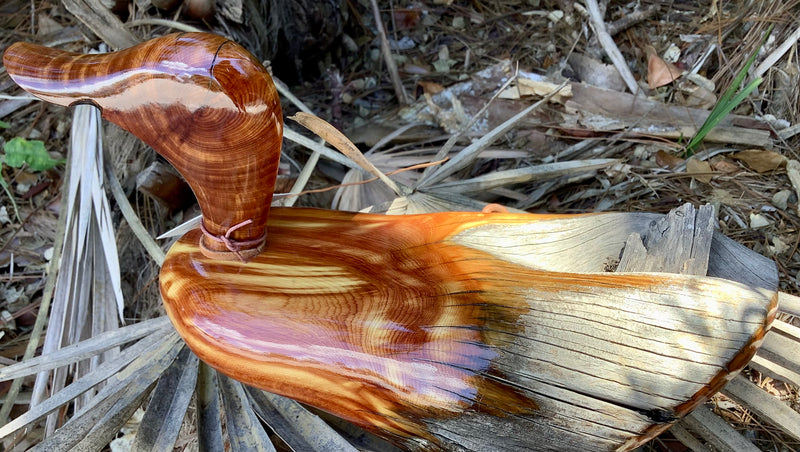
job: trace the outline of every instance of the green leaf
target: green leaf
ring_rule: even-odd
[[[20,137],[15,137],[9,141],[3,146],[6,154],[5,159],[5,163],[14,168],[18,168],[25,164],[34,171],[41,171],[53,168],[57,165],[65,162],[65,159],[56,160],[51,157],[46,150],[43,142],[39,140],[30,140]]]
[[[0,121],[0,128],[1,128],[5,129],[10,128],[10,124],[4,121]]]

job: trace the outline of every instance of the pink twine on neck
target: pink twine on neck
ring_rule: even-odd
[[[211,233],[205,228],[204,223],[202,220],[200,226],[203,234],[210,239],[224,244],[228,250],[234,253],[243,263],[247,260],[239,253],[243,250],[256,248],[258,246],[263,243],[266,237],[266,232],[259,238],[251,240],[235,240],[229,237],[231,234],[238,229],[253,223],[253,219],[248,219],[229,228],[224,235],[215,235]]]

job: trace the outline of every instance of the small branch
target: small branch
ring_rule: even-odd
[[[165,253],[158,245],[149,234],[130,204],[125,194],[115,173],[110,159],[105,159],[105,164],[106,182],[108,186],[131,230],[157,265],[161,267],[165,258]]]
[[[659,9],[659,4],[653,4],[646,8],[637,10],[624,16],[617,20],[608,24],[607,29],[609,35],[614,36],[623,31],[653,16]]]
[[[610,36],[615,36],[621,32],[653,16],[658,11],[660,6],[655,4],[643,9],[639,9],[616,20],[607,24],[607,31]],[[589,40],[588,47],[595,48],[598,46],[598,36],[594,36]],[[588,17],[588,12],[581,7],[577,10],[585,17]]]
[[[314,151],[310,156],[289,192],[289,196],[283,199],[282,204],[285,207],[292,207],[299,198],[299,196],[303,191],[315,169],[320,156],[319,152]]]
[[[371,3],[375,18],[376,26],[381,43],[381,50],[395,90],[398,101],[402,104],[410,104],[409,98],[403,86],[399,75],[398,70],[392,55],[388,39],[380,16],[380,12],[376,0],[371,0]]]
[[[590,23],[602,47],[611,60],[625,82],[629,90],[635,95],[639,90],[638,85],[625,60],[612,38],[606,30],[606,27],[599,9],[598,0],[585,0],[586,5],[590,16]]]

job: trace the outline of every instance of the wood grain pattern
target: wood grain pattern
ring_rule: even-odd
[[[203,211],[205,227],[214,235],[224,235],[229,228],[249,219],[252,223],[233,232],[231,237],[239,241],[255,240],[263,235],[276,177],[282,138],[282,116],[278,96],[270,77],[261,64],[241,46],[220,36],[202,33],[170,34],[115,53],[82,55],[26,43],[15,43],[6,50],[3,60],[8,73],[24,89],[43,100],[65,106],[81,103],[90,103],[102,108],[103,117],[119,125],[140,138],[162,155],[184,176],[194,192]],[[204,245],[211,250],[227,251],[225,245],[205,239]]]
[[[512,450],[613,450],[644,433],[651,425],[668,422],[687,413],[719,388],[718,376],[738,371],[741,357],[760,341],[775,312],[775,292],[715,278],[663,274],[565,273],[511,263],[463,243],[470,230],[491,226],[509,228],[564,219],[556,217],[513,214],[450,213],[396,217],[302,209],[273,209],[269,224],[270,241],[264,252],[249,263],[212,261],[201,254],[196,245],[197,232],[188,234],[171,249],[161,273],[162,292],[167,310],[182,337],[205,362],[243,382],[314,405],[363,426],[407,448],[486,450],[499,443]],[[579,216],[588,225],[600,216]]]
[[[777,279],[774,266],[708,228],[700,241],[712,236],[708,274],[725,278],[657,273],[604,273],[631,234],[647,235],[656,217],[647,214],[547,215],[454,212],[424,215],[386,216],[307,209],[270,209],[280,149],[282,124],[277,95],[266,71],[245,49],[221,37],[205,34],[173,34],[113,54],[77,55],[27,44],[13,44],[3,56],[7,70],[19,85],[42,99],[62,105],[89,102],[102,108],[104,116],[145,140],[182,172],[200,201],[206,229],[219,236],[246,220],[253,221],[232,233],[233,240],[256,241],[268,230],[267,244],[247,250],[248,262],[228,259],[224,247],[195,230],[185,235],[169,252],[161,272],[161,289],[167,312],[180,335],[201,359],[236,380],[308,403],[367,428],[405,448],[420,450],[629,450],[712,396],[751,359],[775,316]],[[690,246],[676,256],[680,262],[696,259]],[[705,269],[705,262],[692,262],[692,270]]]

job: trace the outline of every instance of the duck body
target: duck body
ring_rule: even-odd
[[[499,228],[523,230],[542,223],[567,221],[574,225],[596,221],[598,215],[570,216],[454,212],[424,215],[389,216],[308,209],[273,209],[268,225],[269,244],[249,263],[208,259],[197,246],[200,232],[189,233],[170,249],[160,277],[164,302],[173,324],[198,356],[218,370],[242,382],[310,404],[362,426],[408,449],[457,449],[471,443],[467,450],[485,450],[495,444],[513,445],[515,450],[565,450],[573,447],[614,449],[631,440],[644,438],[657,426],[667,426],[717,391],[761,337],[774,304],[770,292],[715,278],[646,273],[565,272],[507,261],[475,245],[475,230]],[[694,324],[686,324],[686,313],[704,312]],[[531,262],[550,265],[532,255]]]

